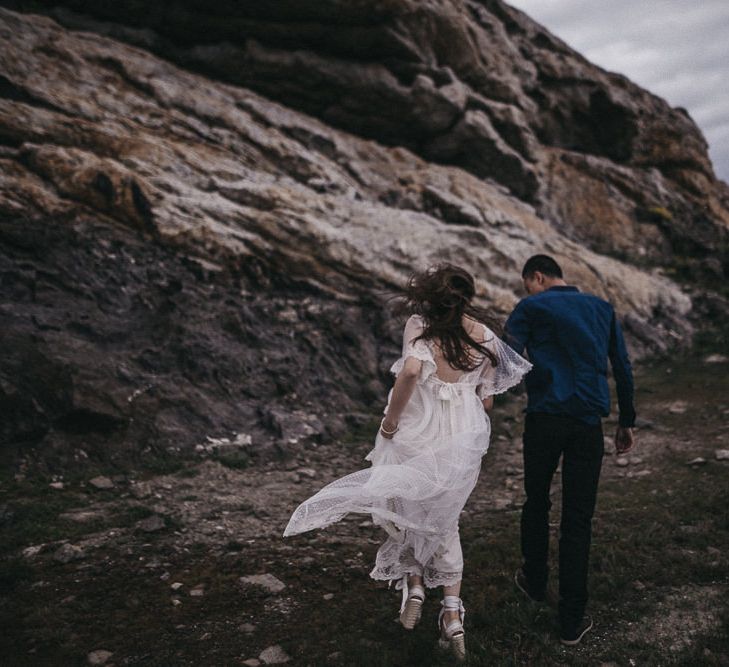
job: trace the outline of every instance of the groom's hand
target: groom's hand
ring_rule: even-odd
[[[627,453],[633,448],[634,442],[634,436],[632,428],[618,426],[615,436],[615,441],[616,453],[619,455]]]

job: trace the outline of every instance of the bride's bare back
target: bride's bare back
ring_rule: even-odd
[[[453,368],[444,357],[439,340],[434,340],[434,357],[437,369],[435,375],[444,382],[452,383],[458,381],[464,374],[463,370]],[[464,316],[462,322],[466,331],[476,342],[481,343],[485,342],[483,326],[479,322]]]

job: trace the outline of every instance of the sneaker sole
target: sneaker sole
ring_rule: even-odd
[[[416,598],[412,598],[407,601],[404,609],[400,616],[400,622],[405,629],[412,630],[421,619],[423,602]]]
[[[561,643],[566,646],[573,646],[579,644],[582,639],[585,635],[588,632],[592,629],[593,625],[593,621],[591,619],[589,625],[579,634],[577,638],[573,640],[569,640],[560,638]]]

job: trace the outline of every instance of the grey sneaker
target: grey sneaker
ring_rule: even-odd
[[[581,640],[587,632],[591,630],[593,626],[593,622],[591,616],[585,615],[580,623],[574,631],[570,632],[561,632],[560,641],[563,645],[572,646],[579,644]]]

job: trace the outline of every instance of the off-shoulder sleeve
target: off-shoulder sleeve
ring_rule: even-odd
[[[505,391],[519,383],[525,374],[531,370],[532,365],[508,345],[499,339],[491,330],[487,328],[485,346],[495,355],[498,362],[495,366],[486,358],[479,379],[479,384],[477,388],[477,395],[482,399]]]
[[[423,362],[421,368],[419,380],[423,381],[436,371],[437,367],[430,347],[424,339],[415,340],[423,331],[423,322],[421,317],[417,315],[413,315],[408,319],[404,330],[401,356],[393,364],[390,369],[390,372],[397,376],[403,368],[408,357],[413,357]]]

